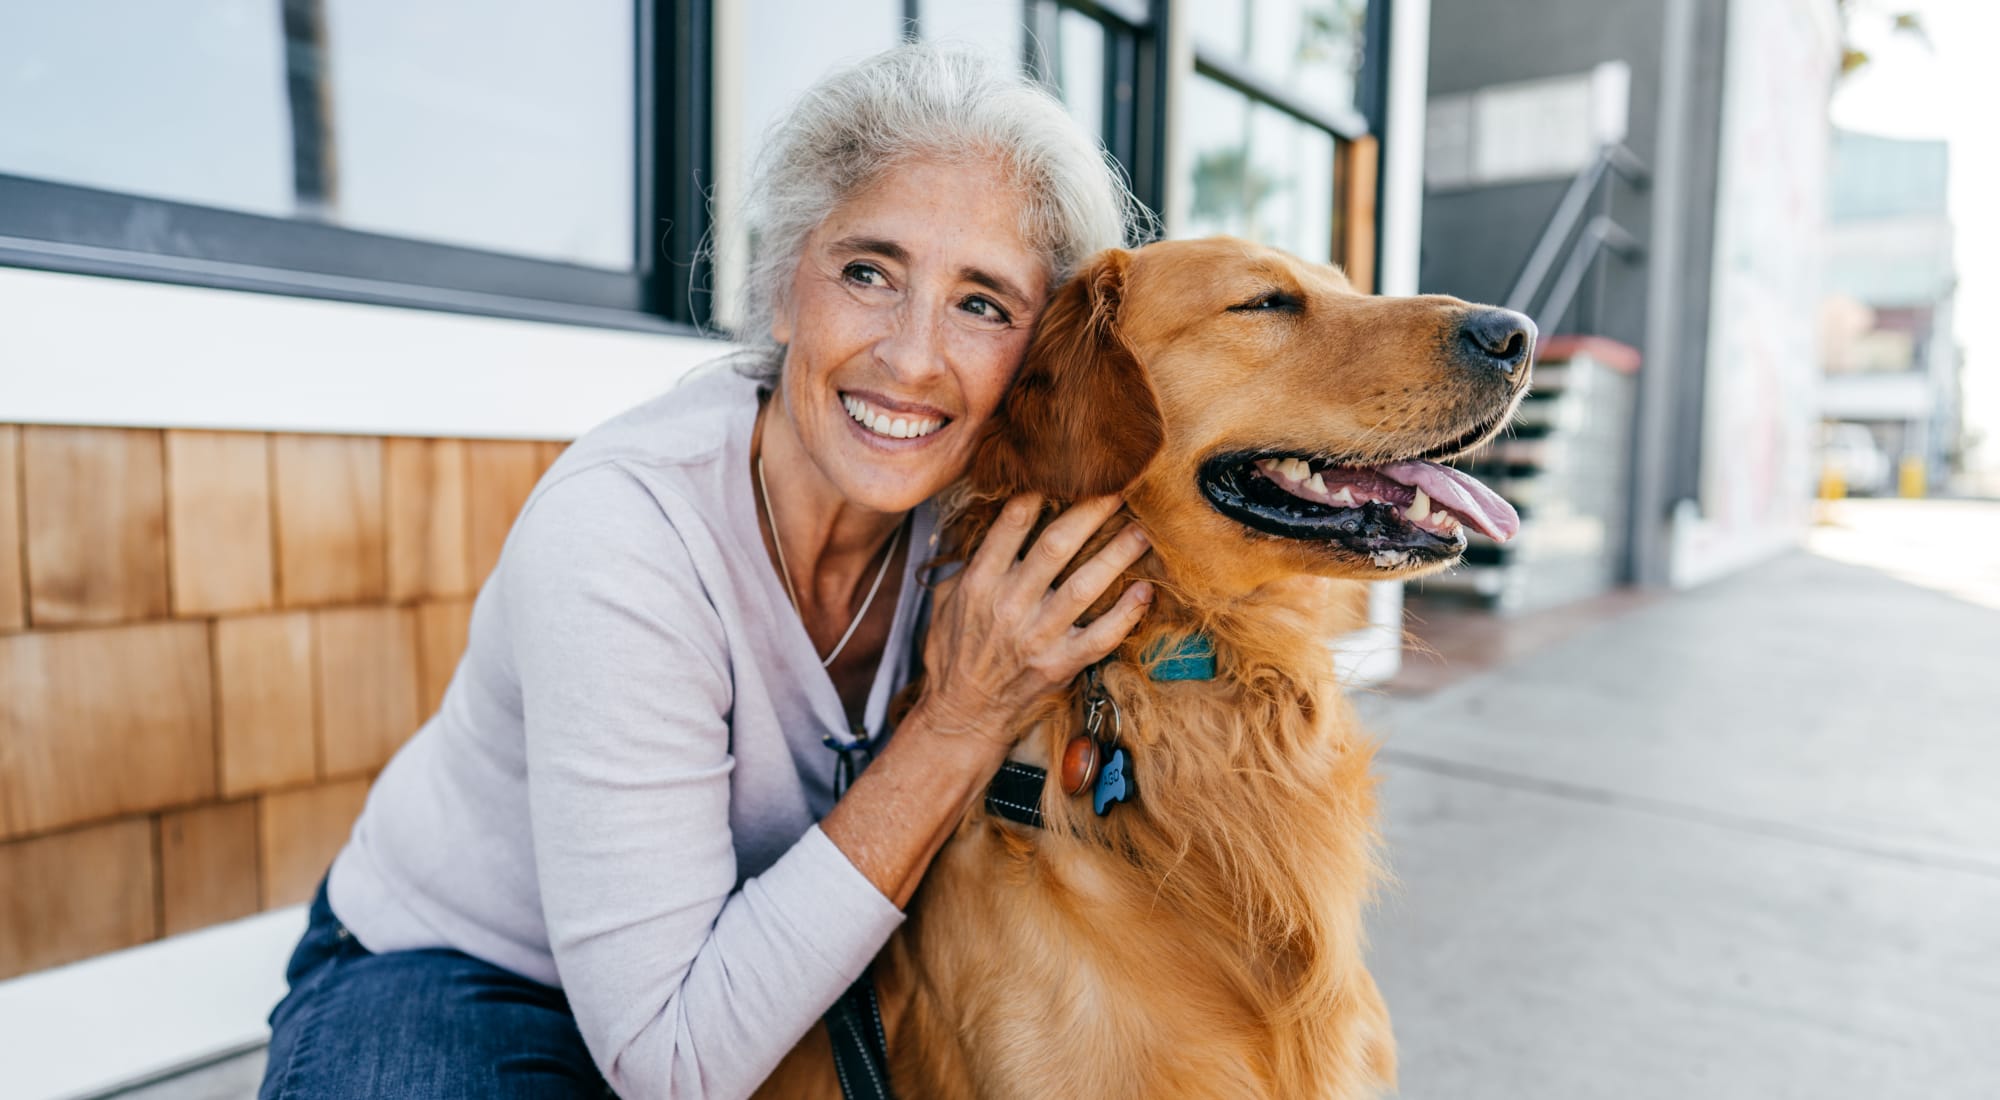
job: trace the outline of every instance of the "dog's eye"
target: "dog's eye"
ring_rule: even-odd
[[[1301,299],[1284,291],[1270,290],[1249,301],[1230,307],[1229,312],[1265,312],[1269,311],[1292,312],[1301,312],[1304,304]]]

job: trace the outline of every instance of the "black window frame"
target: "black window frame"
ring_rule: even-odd
[[[713,0],[634,0],[634,267],[624,272],[363,231],[302,219],[274,217],[0,172],[0,266],[519,319],[695,335],[710,321],[709,272],[698,252],[710,228],[705,185],[714,178],[711,109]]]
[[[1104,28],[1106,40],[1104,109],[1106,148],[1126,171],[1133,193],[1150,211],[1163,212],[1170,168],[1166,161],[1168,80],[1174,68],[1166,33],[1172,0],[1023,0],[1023,19],[1033,28],[1037,9],[1070,10],[1089,16]],[[1361,68],[1355,82],[1356,102],[1350,107],[1319,107],[1282,85],[1264,79],[1241,62],[1194,42],[1193,76],[1202,76],[1332,135],[1339,151],[1361,138],[1381,136],[1386,127],[1388,48],[1393,0],[1367,0],[1364,18]],[[1335,178],[1335,224],[1346,232],[1346,179]],[[1031,40],[1026,46],[1028,71],[1046,82],[1051,78],[1041,67],[1041,52]],[[1380,209],[1384,179],[1377,171],[1373,209]],[[1371,234],[1375,271],[1381,263],[1379,235]],[[906,0],[907,19],[915,27],[917,0]]]
[[[1390,25],[1394,0],[1367,0],[1363,15],[1361,67],[1355,75],[1355,103],[1346,107],[1316,105],[1285,85],[1265,79],[1240,60],[1203,45],[1197,37],[1194,43],[1194,76],[1205,77],[1254,101],[1331,135],[1336,152],[1333,194],[1335,238],[1331,244],[1335,263],[1341,262],[1352,228],[1349,224],[1347,154],[1356,142],[1373,136],[1379,144],[1386,127]],[[1371,231],[1366,241],[1371,258],[1371,283],[1382,262],[1380,234]],[[1379,212],[1384,200],[1385,173],[1374,171],[1375,190],[1368,207]]]
[[[1149,211],[1163,211],[1168,169],[1166,162],[1167,82],[1171,69],[1166,33],[1169,0],[1023,0],[1022,18],[1031,30],[1039,23],[1039,11],[1075,12],[1094,20],[1104,31],[1105,46],[1102,112],[1105,148],[1125,172],[1133,194]],[[1053,85],[1053,75],[1044,70],[1044,54],[1032,37],[1025,44],[1027,71],[1036,78]]]

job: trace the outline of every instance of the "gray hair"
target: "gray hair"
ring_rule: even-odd
[[[910,42],[834,72],[816,83],[771,132],[755,166],[744,207],[751,241],[737,337],[752,348],[738,369],[768,382],[777,380],[784,354],[769,335],[810,235],[840,204],[898,165],[918,160],[956,161],[995,158],[1019,194],[1022,238],[1045,259],[1051,289],[1072,274],[1089,255],[1140,239],[1152,219],[1132,197],[1118,168],[1046,89],[966,48]]]

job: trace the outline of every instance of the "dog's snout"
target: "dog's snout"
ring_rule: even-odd
[[[1459,336],[1460,348],[1470,365],[1483,369],[1496,369],[1509,376],[1527,365],[1536,337],[1536,326],[1528,317],[1510,310],[1490,308],[1476,311],[1461,321]]]

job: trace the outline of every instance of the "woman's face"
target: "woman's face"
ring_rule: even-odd
[[[981,427],[996,408],[1025,353],[1033,324],[1048,295],[1043,259],[1021,239],[1014,189],[995,167],[981,162],[949,165],[919,162],[889,170],[876,184],[848,198],[810,236],[771,334],[787,348],[781,383],[783,406],[808,457],[845,500],[881,512],[904,512],[943,489],[965,470]]]

